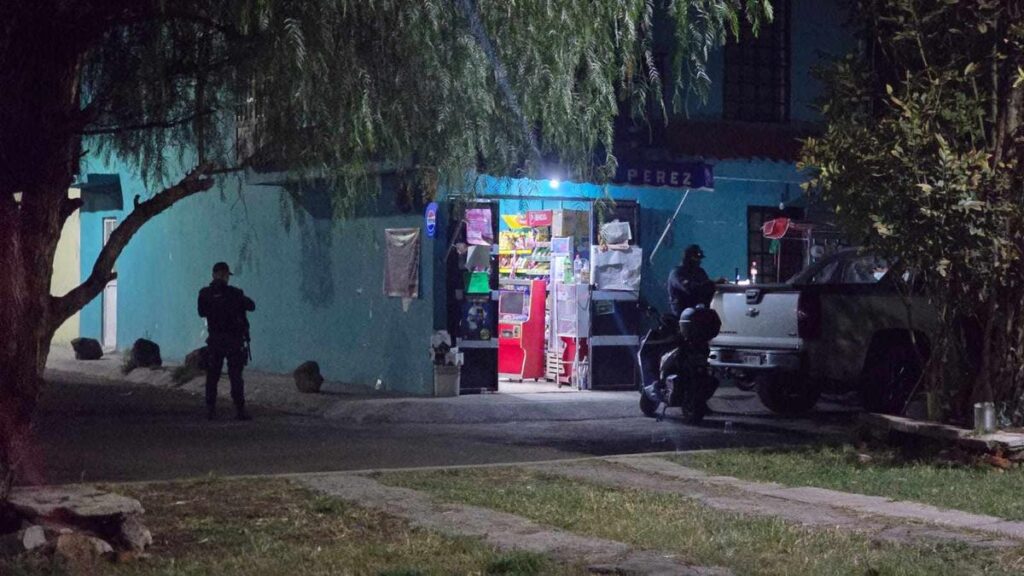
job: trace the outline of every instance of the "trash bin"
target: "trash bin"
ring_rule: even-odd
[[[451,397],[459,395],[460,381],[460,366],[442,365],[434,365],[434,397]]]

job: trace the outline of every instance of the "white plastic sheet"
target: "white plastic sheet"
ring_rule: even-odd
[[[604,250],[599,246],[591,246],[591,274],[592,282],[598,290],[638,291],[640,287],[642,259],[642,249],[632,245],[625,249],[612,249]]]

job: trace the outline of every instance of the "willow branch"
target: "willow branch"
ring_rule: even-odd
[[[176,184],[160,192],[151,198],[136,205],[134,209],[113,232],[101,251],[88,278],[80,285],[62,297],[52,299],[51,304],[52,315],[51,321],[58,325],[99,295],[108,282],[117,277],[113,269],[115,262],[136,232],[145,224],[181,200],[197,193],[205,191],[213,186],[215,180],[205,177],[213,168],[209,165],[202,165],[192,171]]]
[[[166,129],[190,123],[202,117],[209,116],[217,111],[213,109],[208,109],[179,118],[167,120],[160,120],[143,123],[117,126],[105,126],[82,130],[81,135],[97,135],[154,129]]]

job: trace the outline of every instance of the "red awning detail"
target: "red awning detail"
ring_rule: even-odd
[[[762,233],[764,237],[772,239],[782,239],[790,229],[791,222],[789,218],[781,217],[765,222],[762,227]]]

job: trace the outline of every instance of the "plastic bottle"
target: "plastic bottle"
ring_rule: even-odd
[[[757,277],[758,273],[757,264],[755,260],[751,265],[750,276],[750,280],[752,284],[757,284]]]
[[[740,280],[740,276],[738,267],[735,268],[734,278],[734,282],[735,284],[739,284]]]
[[[582,274],[583,266],[582,261],[579,255],[577,254],[574,259],[573,264],[573,280],[578,283],[582,281]]]

